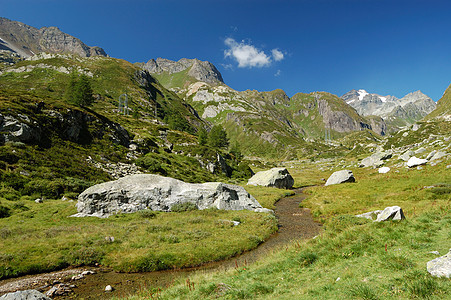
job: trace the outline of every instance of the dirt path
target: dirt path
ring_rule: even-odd
[[[279,222],[279,231],[254,250],[246,252],[237,257],[222,261],[205,264],[200,267],[177,270],[172,270],[142,273],[117,273],[107,269],[89,269],[97,272],[78,280],[69,280],[73,277],[90,268],[69,269],[61,271],[6,280],[0,282],[0,295],[7,292],[28,289],[48,290],[56,281],[65,283],[74,292],[63,296],[55,296],[54,299],[107,299],[113,296],[124,297],[138,292],[143,289],[150,288],[163,288],[171,284],[176,278],[187,277],[194,272],[207,272],[230,269],[254,262],[265,255],[270,251],[276,251],[286,245],[293,240],[312,238],[320,232],[321,225],[314,222],[308,209],[299,208],[299,203],[306,197],[301,190],[297,190],[295,195],[281,199],[276,204],[275,214]],[[108,293],[104,291],[107,285],[114,287],[114,291]]]

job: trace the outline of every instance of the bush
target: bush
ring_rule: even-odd
[[[10,209],[8,207],[1,205],[0,206],[0,218],[5,218],[10,216]]]
[[[189,202],[184,202],[186,203],[178,203],[172,206],[171,209],[172,212],[180,212],[189,211],[198,210],[197,204]]]

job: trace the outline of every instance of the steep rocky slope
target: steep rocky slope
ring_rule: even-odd
[[[144,70],[148,71],[152,74],[167,87],[185,86],[190,83],[197,81],[206,82],[212,84],[218,84],[223,83],[222,75],[216,68],[214,65],[209,62],[196,59],[189,59],[183,58],[176,62],[167,59],[157,58],[156,60],[152,59],[144,64],[140,64]]]
[[[98,56],[106,56],[105,51],[99,47],[90,47],[86,45],[78,39],[63,32],[55,27],[45,27],[38,29],[19,22],[0,17],[0,50],[6,51],[24,58],[43,52],[54,53],[69,53],[79,55],[83,57]]]
[[[445,91],[442,97],[437,103],[437,108],[432,112],[428,115],[427,115],[425,119],[428,120],[435,119],[451,121],[451,84]]]

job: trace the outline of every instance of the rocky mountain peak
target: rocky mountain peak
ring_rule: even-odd
[[[384,96],[368,92],[362,89],[358,90],[353,89],[341,97],[346,103],[356,109],[359,114],[365,116],[378,116],[388,120],[388,119],[399,124],[404,123],[407,125],[419,120],[435,109],[435,102],[421,91],[416,91],[408,94],[400,99],[390,95]]]
[[[196,79],[196,80],[214,84],[219,83],[217,82],[223,83],[223,79],[221,74],[213,64],[207,61],[203,61],[196,59],[191,59],[183,58],[178,61],[172,61],[168,59],[160,58],[149,60],[145,65],[144,63],[143,68],[151,73],[160,74],[164,72],[171,74],[178,73],[189,69],[188,75]]]
[[[107,56],[104,50],[99,47],[91,47],[84,44],[81,40],[63,32],[58,27],[44,27],[38,29],[19,22],[0,17],[0,50],[4,50],[19,55],[24,58],[43,52],[54,53],[69,53],[79,55],[83,57],[98,56]]]

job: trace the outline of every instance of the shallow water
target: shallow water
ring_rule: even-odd
[[[162,289],[172,284],[176,278],[184,280],[188,278],[196,272],[206,273],[208,272],[226,270],[232,268],[241,267],[254,262],[273,251],[278,251],[287,245],[290,241],[295,240],[311,238],[320,233],[321,225],[313,221],[312,217],[309,210],[304,208],[299,208],[299,204],[306,196],[300,188],[295,195],[283,198],[276,203],[275,214],[278,219],[279,231],[271,236],[270,238],[255,249],[244,253],[236,257],[221,261],[208,263],[198,267],[174,270],[159,271],[142,273],[119,273],[106,269],[99,268],[95,269],[96,274],[90,275],[79,281],[68,283],[77,285],[73,289],[74,293],[59,297],[53,299],[107,299],[113,296],[122,297],[129,295],[135,294],[143,289]],[[106,285],[110,285],[114,288],[114,292],[104,292]],[[10,281],[21,280],[21,278],[7,280]],[[34,276],[26,276],[32,278]]]

